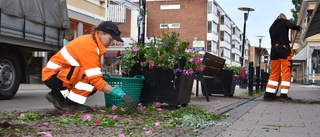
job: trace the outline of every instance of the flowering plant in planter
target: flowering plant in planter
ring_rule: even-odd
[[[124,54],[118,58],[117,64],[121,65],[122,70],[120,71],[124,74],[129,74],[132,67],[139,62],[141,66],[145,67],[149,67],[150,69],[157,68],[164,70],[172,70],[176,73],[182,73],[185,75],[190,75],[196,72],[203,71],[204,67],[200,59],[200,54],[192,50],[192,47],[189,42],[181,41],[179,37],[179,33],[175,32],[170,32],[167,30],[163,30],[161,35],[152,39],[148,38],[150,42],[143,45],[136,43],[131,47],[127,47],[125,54]],[[179,63],[180,60],[185,60],[185,62]]]

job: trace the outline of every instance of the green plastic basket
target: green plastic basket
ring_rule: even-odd
[[[111,75],[107,74],[104,75],[104,79],[109,85],[113,86],[117,85],[122,88],[123,91],[129,96],[137,103],[141,102],[140,101],[140,96],[143,83],[144,79],[145,80],[144,76],[140,75],[137,75],[133,77],[112,77]],[[125,106],[125,103],[121,100],[120,99],[113,96],[105,93],[105,101],[106,107],[111,107],[112,105],[119,106]]]

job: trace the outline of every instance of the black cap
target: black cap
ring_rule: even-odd
[[[118,41],[122,42],[124,41],[120,38],[121,32],[120,30],[119,32],[119,30],[116,24],[115,24],[111,21],[104,21],[102,22],[98,25],[97,30],[103,31],[109,33],[112,37],[114,39]]]

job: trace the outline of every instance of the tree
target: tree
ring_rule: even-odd
[[[294,17],[290,19],[291,22],[295,24],[297,24],[298,18],[298,14],[296,14],[300,12],[300,10],[302,2],[302,0],[292,0],[292,4],[293,4],[295,8],[293,9],[291,9],[291,11],[293,15],[291,16]]]

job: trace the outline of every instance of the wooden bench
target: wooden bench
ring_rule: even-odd
[[[220,75],[222,71],[226,60],[222,58],[207,52],[206,52],[202,61],[205,66],[204,71],[196,74],[196,96],[198,96],[198,93],[199,81],[201,82],[202,90],[203,90],[202,92],[206,97],[206,99],[209,103],[209,98],[207,86],[205,82],[205,78],[214,80],[220,84],[222,85],[222,90],[224,90],[223,82],[221,81],[221,77]]]

